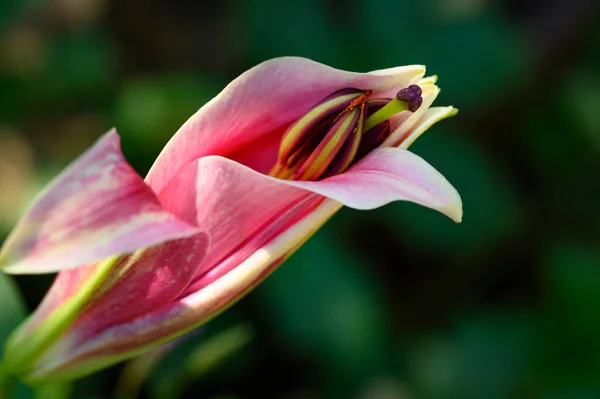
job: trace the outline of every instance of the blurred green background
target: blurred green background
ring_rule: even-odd
[[[305,56],[339,68],[362,71],[423,62],[431,73],[439,75],[442,92],[436,104],[458,106],[461,114],[432,128],[411,149],[428,160],[455,185],[464,199],[465,221],[458,226],[435,212],[400,202],[369,213],[343,209],[284,266],[244,300],[175,349],[152,353],[138,361],[110,369],[66,387],[49,387],[37,393],[20,386],[18,396],[45,398],[113,398],[307,399],[330,398],[385,399],[460,399],[495,398],[600,399],[600,3],[596,0],[314,0],[287,2],[271,0],[205,1],[183,0],[1,0],[0,5],[0,241],[4,238],[33,194],[104,132],[115,125],[121,133],[125,155],[141,174],[146,172],[166,141],[188,117],[240,73],[263,60],[282,55]],[[1,277],[0,282],[0,340],[38,304],[53,277]]]

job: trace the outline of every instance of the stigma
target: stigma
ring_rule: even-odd
[[[403,111],[415,112],[422,104],[422,89],[417,85],[411,85],[398,92],[395,98],[370,98],[372,91],[349,88],[342,89],[333,93],[322,100],[289,127],[283,135],[279,149],[277,162],[270,172],[271,176],[283,179],[313,181],[319,180],[342,173],[374,149],[380,146],[391,133],[390,118]]]

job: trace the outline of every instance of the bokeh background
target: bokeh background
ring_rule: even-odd
[[[0,241],[7,235],[23,208],[43,185],[108,129],[116,125],[122,136],[124,153],[137,170],[144,175],[167,140],[188,117],[240,73],[263,60],[282,55],[301,55],[344,69],[363,71],[419,62],[440,77],[441,94],[436,104],[458,106],[461,114],[434,127],[411,148],[441,171],[458,189],[464,199],[465,221],[458,226],[440,215],[411,204],[396,203],[368,213],[344,209],[275,274],[240,303],[179,346],[99,373],[69,386],[50,386],[38,392],[20,386],[18,397],[74,398],[345,399],[464,399],[495,398],[600,399],[600,3],[596,0],[300,0],[289,2],[270,0],[205,1],[194,0],[1,0],[0,5]],[[53,276],[11,277],[0,275],[0,340],[39,303]]]

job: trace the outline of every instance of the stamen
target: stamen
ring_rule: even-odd
[[[308,181],[314,181],[342,173],[354,163],[382,144],[391,133],[390,118],[403,111],[417,112],[423,101],[421,86],[411,85],[398,92],[395,98],[368,99],[372,91],[349,88],[340,90],[325,98],[291,126],[283,135],[277,161],[269,174],[277,178]]]
[[[411,85],[397,92],[396,98],[393,99],[382,108],[367,118],[365,125],[365,131],[368,131],[379,124],[387,120],[398,113],[408,110],[414,112],[419,109],[423,100],[421,96],[422,92],[421,88],[417,85]]]
[[[352,164],[356,157],[363,140],[364,121],[366,116],[366,106],[363,102],[361,106],[360,113],[356,126],[344,143],[338,154],[335,157],[324,173],[320,178],[324,178],[336,175],[342,173]]]
[[[365,133],[361,141],[357,152],[355,156],[355,160],[357,161],[361,159],[373,150],[381,145],[387,138],[391,133],[391,129],[390,122],[386,120]]]
[[[360,116],[360,108],[355,108],[341,115],[331,128],[325,137],[304,163],[294,176],[294,180],[317,180],[323,173],[333,160],[342,147],[345,141],[355,128]]]
[[[315,107],[301,118],[285,133],[281,143],[278,159],[287,163],[288,158],[297,151],[318,132],[317,126],[326,120],[342,112],[355,100],[362,97],[365,92],[361,90],[350,88],[346,88],[338,91],[330,95],[317,104]]]
[[[317,180],[334,162],[338,168],[347,168],[351,162],[357,150],[362,134],[365,117],[366,103],[371,90],[361,90],[349,88],[340,90],[321,101],[311,110],[291,126],[283,136],[279,151],[277,163],[268,174],[283,179],[308,180]],[[357,127],[360,122],[360,128]]]
[[[408,109],[413,113],[417,111],[421,105],[423,100],[422,95],[422,90],[420,86],[416,85],[411,85],[401,90],[397,93],[396,98],[401,101],[408,103]]]

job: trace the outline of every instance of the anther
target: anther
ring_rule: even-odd
[[[420,107],[423,101],[422,94],[422,90],[420,86],[416,85],[411,85],[397,92],[396,98],[401,101],[408,103],[408,110],[412,112],[416,112]]]

